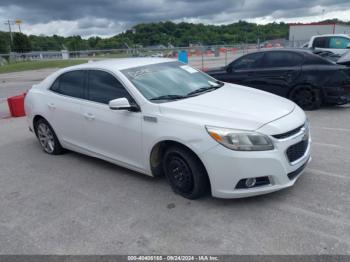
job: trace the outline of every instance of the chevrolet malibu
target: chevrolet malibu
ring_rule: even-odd
[[[31,88],[26,97],[25,104],[29,129],[34,132],[45,152],[52,155],[61,154],[67,149],[105,160],[138,172],[154,177],[164,174],[173,191],[185,197],[191,199],[199,198],[209,192],[215,197],[226,198],[237,198],[264,194],[292,186],[305,168],[310,159],[310,142],[308,122],[304,113],[295,103],[275,95],[250,88],[221,82],[189,66],[170,59],[158,58],[129,58],[88,63],[59,70]]]

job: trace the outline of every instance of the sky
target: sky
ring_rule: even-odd
[[[335,18],[346,21],[350,21],[350,0],[131,0],[11,0],[0,0],[0,30],[7,31],[8,27],[4,24],[7,19],[14,20],[19,19],[23,21],[21,27],[23,32],[27,34],[44,35],[51,35],[55,34],[64,36],[79,35],[85,38],[92,36],[109,37],[124,31],[139,23],[166,21],[202,23],[209,24],[227,24],[243,20],[263,24],[282,21],[287,23],[302,22],[306,23]],[[13,24],[13,30],[18,32],[18,27]]]

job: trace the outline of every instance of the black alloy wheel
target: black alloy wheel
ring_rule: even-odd
[[[300,106],[302,108],[305,110],[315,110],[320,108],[322,104],[322,98],[321,100],[320,90],[314,88],[308,87],[300,87],[293,90],[290,95],[290,99]]]

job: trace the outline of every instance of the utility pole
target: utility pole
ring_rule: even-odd
[[[11,22],[10,20],[6,20],[8,21],[3,24],[8,25],[10,37],[10,51],[11,53],[13,43],[13,39],[11,27]]]
[[[13,40],[13,39],[11,27],[11,23],[13,23],[9,20],[6,20],[8,21],[3,24],[8,25],[10,36],[11,44]]]

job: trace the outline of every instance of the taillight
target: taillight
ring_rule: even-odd
[[[350,94],[350,84],[348,84],[344,86],[344,91],[349,92]]]

